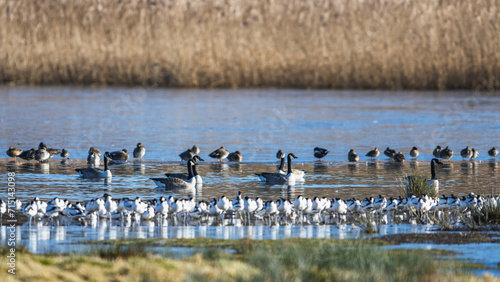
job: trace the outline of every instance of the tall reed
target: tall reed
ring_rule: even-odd
[[[145,85],[172,87],[261,87],[387,89],[485,89],[500,88],[500,18],[500,2],[488,0],[423,0],[419,1],[405,0],[316,0],[312,1],[256,0],[80,0],[0,0],[0,84],[74,84]]]

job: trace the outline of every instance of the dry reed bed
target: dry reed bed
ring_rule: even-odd
[[[25,84],[75,84],[148,85],[172,87],[261,87],[387,89],[485,89],[500,88],[500,2],[487,0],[420,0],[380,0],[368,1],[337,0],[290,1],[280,0],[182,0],[146,1],[88,0],[80,1],[58,0],[0,0],[0,83]]]

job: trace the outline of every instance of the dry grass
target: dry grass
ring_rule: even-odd
[[[426,89],[485,89],[500,88],[500,36],[499,2],[488,0],[461,1],[451,0],[380,0],[376,1],[326,0],[304,1],[251,0],[247,1],[225,0],[121,0],[86,0],[80,1],[58,0],[0,0],[0,83],[21,84],[77,84],[144,85],[175,87],[254,87]]]

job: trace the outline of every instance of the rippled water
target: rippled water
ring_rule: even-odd
[[[239,190],[245,196],[260,197],[266,200],[282,197],[292,199],[299,195],[350,198],[383,195],[388,197],[401,195],[398,178],[417,168],[430,177],[429,162],[436,145],[449,146],[456,152],[451,162],[437,168],[442,193],[459,195],[500,193],[499,160],[491,159],[486,152],[493,146],[500,147],[500,94],[488,92],[405,92],[359,91],[273,90],[157,90],[106,88],[50,87],[0,87],[1,132],[0,149],[12,146],[28,149],[43,141],[50,147],[68,149],[71,158],[63,165],[57,157],[48,164],[13,162],[7,157],[0,159],[0,180],[7,183],[7,171],[16,172],[16,196],[24,201],[38,195],[44,201],[56,196],[75,201],[85,200],[109,193],[116,197],[139,197],[146,199],[167,195],[178,197],[194,196],[198,200],[216,198],[225,195],[233,198]],[[157,228],[126,231],[133,237],[141,238],[151,233],[153,237],[202,236],[221,238],[240,238],[249,234],[257,238],[286,238],[288,233],[305,232],[307,237],[352,236],[334,226],[311,226],[304,229],[258,227],[264,229],[255,234],[251,227],[234,227],[221,227],[170,227],[167,232]],[[74,169],[85,166],[86,152],[91,145],[104,152],[127,148],[130,152],[139,141],[147,147],[145,160],[111,165],[112,181],[79,179]],[[164,172],[185,172],[185,164],[179,162],[177,155],[194,144],[199,145],[204,160],[197,169],[204,180],[203,187],[189,191],[167,191],[157,188],[149,178],[162,176]],[[276,171],[275,153],[279,149],[299,156],[293,167],[307,170],[306,180],[293,186],[263,185],[253,173]],[[64,242],[76,242],[81,239],[100,239],[126,236],[124,230],[109,228],[104,230],[83,228],[88,237],[81,238],[82,227],[73,227],[44,232],[43,227],[19,231],[26,245],[40,242],[40,238],[63,238]],[[240,164],[217,164],[208,157],[208,153],[221,146],[242,152],[244,162]],[[381,155],[375,162],[364,156],[373,146],[383,150],[389,146],[406,154],[408,161],[403,165],[395,164]],[[462,161],[458,152],[467,145],[478,149],[480,154],[476,162]],[[313,156],[313,148],[317,146],[327,148],[332,152],[319,163]],[[350,147],[360,154],[360,162],[353,164],[345,160]],[[417,161],[409,159],[408,153],[414,145],[422,151]]]

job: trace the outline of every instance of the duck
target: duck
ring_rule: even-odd
[[[295,180],[298,181],[304,181],[304,179],[305,173],[308,171],[296,169],[292,169],[292,171],[295,176]],[[287,173],[284,169],[285,160],[285,156],[283,153],[283,158],[281,158],[280,165],[278,168],[277,173],[279,173],[283,175],[286,175]]]
[[[396,154],[396,150],[390,149],[388,146],[384,152],[384,156],[385,155],[390,158],[393,159],[394,159],[394,158]]]
[[[8,150],[7,149],[6,154],[10,157],[15,161],[16,161],[17,156],[21,155],[23,152],[24,151],[20,149],[12,146],[10,146]]]
[[[352,162],[356,162],[359,161],[359,157],[355,152],[353,149],[349,149],[351,150],[348,153],[348,161]]]
[[[179,158],[180,157],[182,161],[187,161],[191,159],[196,155],[192,149],[187,149],[187,150],[179,154]]]
[[[280,148],[276,154],[276,158],[280,160],[286,157],[284,152],[283,152]]]
[[[51,154],[44,148],[43,148],[36,150],[34,153],[34,159],[38,161],[40,163],[48,161],[51,157]]]
[[[229,153],[222,145],[220,148],[216,150],[209,154],[210,157],[216,159],[220,162],[229,155]]]
[[[440,153],[442,149],[441,146],[437,145],[437,146],[433,151],[433,153],[434,157],[439,158],[440,158]]]
[[[49,159],[61,153],[62,152],[58,149],[52,148],[47,148],[47,147],[42,141],[39,145],[39,150],[44,149],[49,153]]]
[[[200,152],[200,150],[198,146],[194,145],[193,145],[191,149],[192,152],[196,155],[198,155]]]
[[[496,157],[497,153],[498,155],[498,150],[494,147],[492,147],[488,152],[489,156],[494,157]]]
[[[418,148],[414,146],[411,150],[410,152],[410,156],[413,158],[417,158],[419,154]]]
[[[321,160],[321,159],[325,157],[329,152],[328,150],[323,148],[316,147],[313,149],[314,153],[314,157],[318,158],[319,160],[320,162]]]
[[[202,183],[203,182],[201,177],[197,172],[196,168],[198,164],[198,161],[204,161],[202,158],[197,155],[196,155],[190,160],[193,161],[193,167],[192,165],[193,174],[196,179],[196,185],[201,185]],[[184,180],[188,180],[189,178],[189,174],[187,173],[165,173],[164,175],[168,177],[172,177],[179,178]]]
[[[471,160],[477,158],[479,154],[478,150],[477,150],[474,148],[472,148],[471,151],[472,151],[472,155],[470,159]]]
[[[468,145],[466,148],[462,149],[460,153],[463,159],[468,159],[472,158],[472,151]]]
[[[179,189],[194,188],[196,183],[196,178],[194,177],[193,168],[192,170],[193,165],[195,165],[193,160],[189,160],[187,163],[188,177],[189,178],[185,180],[180,178],[175,177],[159,178],[151,178],[155,183],[158,187],[162,188],[173,189]]]
[[[399,163],[401,163],[405,162],[406,158],[405,158],[404,154],[403,154],[400,152],[398,152],[398,153],[394,155],[394,160]]]
[[[268,183],[277,184],[287,184],[291,185],[295,184],[296,179],[294,174],[292,170],[291,161],[293,159],[297,159],[297,158],[293,153],[289,153],[287,157],[288,164],[287,173],[288,174],[284,175],[280,173],[261,173],[255,174],[260,177],[258,178],[262,181],[264,181]]]
[[[137,159],[141,159],[145,154],[146,150],[142,143],[137,143],[136,147],[133,152],[133,157]]]
[[[230,153],[227,157],[228,161],[237,162],[241,162],[242,160],[242,154],[238,151],[237,151]]]
[[[97,168],[83,168],[75,169],[78,173],[80,177],[92,179],[93,178],[112,178],[112,174],[108,167],[108,158],[105,154],[104,159],[104,170]]]
[[[127,161],[129,157],[128,152],[126,149],[122,149],[121,151],[116,151],[109,153],[110,152],[105,152],[105,156],[107,156],[110,160],[117,161]]]
[[[87,163],[89,164],[96,165],[100,163],[100,157],[102,154],[99,150],[94,148],[95,147],[90,147],[88,152]]]
[[[63,158],[67,158],[69,156],[69,152],[65,149],[63,148],[61,151],[60,156]]]
[[[34,156],[34,154],[36,150],[33,148],[29,149],[31,150],[26,150],[22,152],[19,156],[19,158],[23,159],[28,161],[28,162],[35,159]]]
[[[429,186],[430,188],[433,192],[436,197],[439,193],[439,182],[436,176],[436,172],[435,165],[438,164],[443,164],[439,159],[435,158],[434,157],[431,161],[431,180],[429,180]]]
[[[447,145],[445,149],[441,150],[440,155],[441,159],[445,159],[450,160],[453,156],[453,152]]]
[[[365,156],[370,157],[373,159],[379,156],[380,153],[377,147],[374,148],[374,149],[368,152]]]

